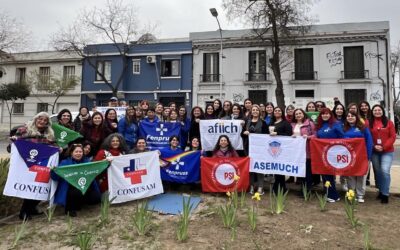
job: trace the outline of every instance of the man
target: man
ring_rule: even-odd
[[[116,97],[111,97],[109,102],[108,105],[108,106],[113,107],[117,107],[118,105],[118,98]]]

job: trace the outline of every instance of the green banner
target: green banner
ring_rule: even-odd
[[[319,115],[319,112],[306,112],[307,116],[315,123],[317,122],[317,119]]]
[[[82,192],[83,196],[97,175],[101,173],[108,167],[109,163],[108,161],[96,161],[98,162],[93,162],[78,164],[69,165],[57,167],[52,170],[62,178]]]
[[[77,139],[78,138],[82,137],[82,135],[75,131],[67,128],[56,123],[53,123],[52,126],[53,129],[55,134],[56,140],[57,146],[58,144],[61,148],[69,144],[68,143],[73,141]]]

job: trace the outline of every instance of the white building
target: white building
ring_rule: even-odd
[[[82,73],[81,58],[77,55],[68,54],[54,51],[41,51],[39,52],[31,52],[10,54],[7,58],[0,59],[0,84],[23,82],[30,84],[30,78],[33,74],[37,74],[45,80],[49,80],[51,76],[62,78],[73,76],[77,77],[79,84],[73,89],[69,90],[65,96],[61,96],[57,101],[54,108],[55,114],[63,108],[67,108],[76,112],[79,108],[81,84],[80,78]],[[31,86],[32,90],[30,96],[25,100],[17,100],[14,106],[14,110],[12,116],[12,124],[17,125],[22,124],[31,119],[37,113],[43,111],[51,113],[53,104],[57,96],[49,93],[45,87],[39,91]],[[0,109],[0,124],[4,127],[9,124],[9,115],[6,104],[2,101]]]
[[[320,25],[313,25],[307,33],[296,38],[296,45],[287,44],[284,49],[282,64],[286,64],[282,70],[282,75],[285,97],[285,103],[304,108],[308,101],[317,100],[322,100],[333,106],[333,98],[337,97],[346,104],[366,100],[373,104],[381,102],[391,105],[390,97],[391,76],[388,60],[390,55],[389,36],[389,22],[368,22],[366,23],[351,23]],[[251,30],[223,30],[222,37],[223,55],[222,68],[219,64],[220,56],[220,31],[189,33],[193,44],[193,106],[199,105],[204,107],[206,103],[220,97],[220,77],[222,73],[222,99],[241,103],[246,98],[250,98],[256,103],[264,103],[270,101],[276,103],[275,94],[276,83],[272,71],[268,65],[269,59],[272,55],[270,45],[266,46],[255,40]]]

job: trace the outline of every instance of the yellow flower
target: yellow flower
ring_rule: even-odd
[[[355,195],[355,194],[354,190],[350,189],[349,189],[348,193],[350,194],[348,195],[354,197]]]
[[[258,201],[262,200],[261,199],[260,193],[256,192],[252,197],[252,199],[254,199]]]
[[[331,187],[331,185],[330,181],[326,181],[324,186],[327,188]]]
[[[229,197],[231,196],[231,192],[229,191],[225,193],[227,194],[226,195]]]
[[[237,181],[235,182],[239,181],[240,178],[241,177],[235,174],[234,177],[234,181]]]
[[[351,201],[355,196],[355,192],[351,189],[350,190],[346,192],[346,198]]]

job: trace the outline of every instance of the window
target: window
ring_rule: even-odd
[[[253,101],[254,104],[259,104],[268,102],[267,101],[267,90],[249,90],[248,93],[248,98]]]
[[[169,60],[162,60],[161,63],[161,76],[166,77],[175,77],[180,76],[180,60],[176,59],[171,59]]]
[[[19,83],[25,83],[26,79],[26,68],[17,68],[16,71],[16,82]]]
[[[136,59],[132,60],[133,62],[133,74],[140,74],[140,61],[141,63],[140,59]]]
[[[315,80],[314,74],[313,55],[313,50],[314,49],[311,48],[307,49],[295,49],[295,67],[294,80]]]
[[[266,77],[266,66],[267,68],[266,59],[266,51],[249,51],[249,70],[248,81],[263,81],[267,80]]]
[[[39,82],[38,89],[40,90],[47,89],[50,82],[50,67],[40,67],[39,70]]]
[[[65,84],[69,81],[73,81],[75,78],[75,66],[64,66],[63,71],[63,83]]]
[[[314,98],[314,90],[295,90],[295,98]]]
[[[218,82],[219,80],[219,53],[205,53],[203,59],[203,72],[202,81],[205,82]]]
[[[13,114],[23,114],[24,112],[24,103],[14,103],[13,108]]]
[[[365,78],[364,63],[364,61],[363,46],[354,46],[350,47],[344,47],[344,79],[361,79]]]
[[[366,89],[346,89],[344,90],[345,102],[345,107],[351,103],[358,103],[362,101],[367,100],[366,97],[367,97],[366,93]]]
[[[111,81],[111,61],[98,61],[97,64],[97,71],[101,73],[100,74],[96,72],[96,81],[104,81],[103,77],[101,76],[105,76],[104,77],[107,81]]]
[[[48,112],[48,103],[37,103],[37,113],[42,112]]]

